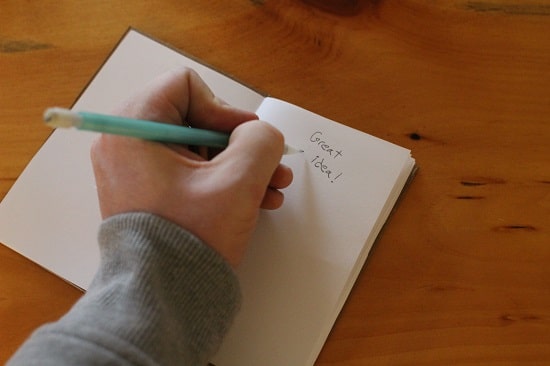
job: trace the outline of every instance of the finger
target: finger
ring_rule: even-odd
[[[284,201],[284,197],[283,193],[275,189],[268,188],[266,191],[260,206],[262,209],[273,210],[277,209],[281,207]]]
[[[168,72],[155,79],[138,92],[119,105],[113,110],[113,114],[127,117],[180,125],[185,124],[180,113],[180,108],[187,108],[181,105],[179,109],[172,103],[172,98],[176,98],[179,96],[168,97],[174,93],[181,94],[170,85],[171,81]],[[188,98],[186,95],[179,103],[188,103]]]
[[[265,194],[261,204],[261,208],[271,210],[277,209],[282,206],[284,199],[284,195],[279,189],[285,188],[291,184],[293,178],[293,174],[291,169],[287,166],[280,163],[275,170],[272,176]]]
[[[137,118],[167,123],[189,125],[195,127],[229,132],[242,122],[258,119],[254,113],[242,110],[231,106],[217,98],[196,72],[188,68],[182,67],[162,74],[149,83],[142,91],[135,95],[114,112],[117,114]]]
[[[263,198],[266,190],[279,164],[284,148],[284,142],[282,134],[276,129],[267,123],[259,121],[251,121],[243,124],[237,127],[231,135],[228,147],[211,161],[217,164],[225,165],[236,183],[246,187],[257,200],[258,207]]]
[[[194,70],[187,68],[178,68],[162,75],[151,84],[149,93],[152,104],[158,106],[160,110],[172,111],[170,122],[184,122],[192,127],[230,132],[239,124],[251,120],[258,119],[254,113],[233,107],[216,97],[199,75]]]
[[[257,114],[237,108],[232,106],[215,96],[198,74],[192,70],[188,69],[186,74],[188,83],[189,97],[190,102],[187,111],[187,119],[190,125],[194,127],[230,132],[241,123],[258,119]]]
[[[290,185],[293,179],[293,174],[291,169],[287,166],[283,164],[279,164],[275,170],[273,174],[269,183],[269,187],[279,189],[285,188]]]

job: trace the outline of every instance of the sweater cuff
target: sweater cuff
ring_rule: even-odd
[[[194,354],[204,360],[212,356],[219,347],[239,307],[241,296],[237,278],[229,264],[216,252],[182,227],[160,217],[146,213],[128,213],[114,216],[104,221],[100,227],[99,240],[101,255],[101,267],[89,290],[98,288],[101,293],[112,287],[112,275],[118,273],[126,277],[126,283],[107,296],[111,302],[113,297],[120,297],[120,301],[128,303],[124,312],[134,308],[134,316],[139,325],[123,331],[121,337],[130,339],[136,346],[154,353],[161,348],[175,356],[186,349],[186,353],[180,360]],[[168,360],[159,354],[160,359]]]

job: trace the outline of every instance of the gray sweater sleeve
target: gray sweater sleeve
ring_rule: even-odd
[[[10,360],[9,365],[204,365],[218,348],[238,309],[241,295],[236,277],[229,265],[215,252],[181,227],[153,215],[144,213],[130,213],[115,216],[103,222],[99,232],[101,259],[100,268],[86,293],[60,321],[40,327],[23,345]]]

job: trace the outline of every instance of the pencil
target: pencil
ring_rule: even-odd
[[[221,132],[156,122],[88,112],[74,112],[70,110],[62,108],[55,107],[47,109],[44,113],[44,120],[47,125],[53,128],[69,128],[73,127],[78,129],[103,133],[120,135],[139,138],[152,141],[218,148],[223,148],[227,147],[229,140],[229,135]],[[284,153],[286,155],[295,153],[304,152],[285,144]]]

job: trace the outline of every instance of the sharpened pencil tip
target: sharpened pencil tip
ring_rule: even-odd
[[[284,154],[285,155],[287,155],[299,153],[303,153],[304,151],[305,150],[297,149],[289,145],[285,145]]]

